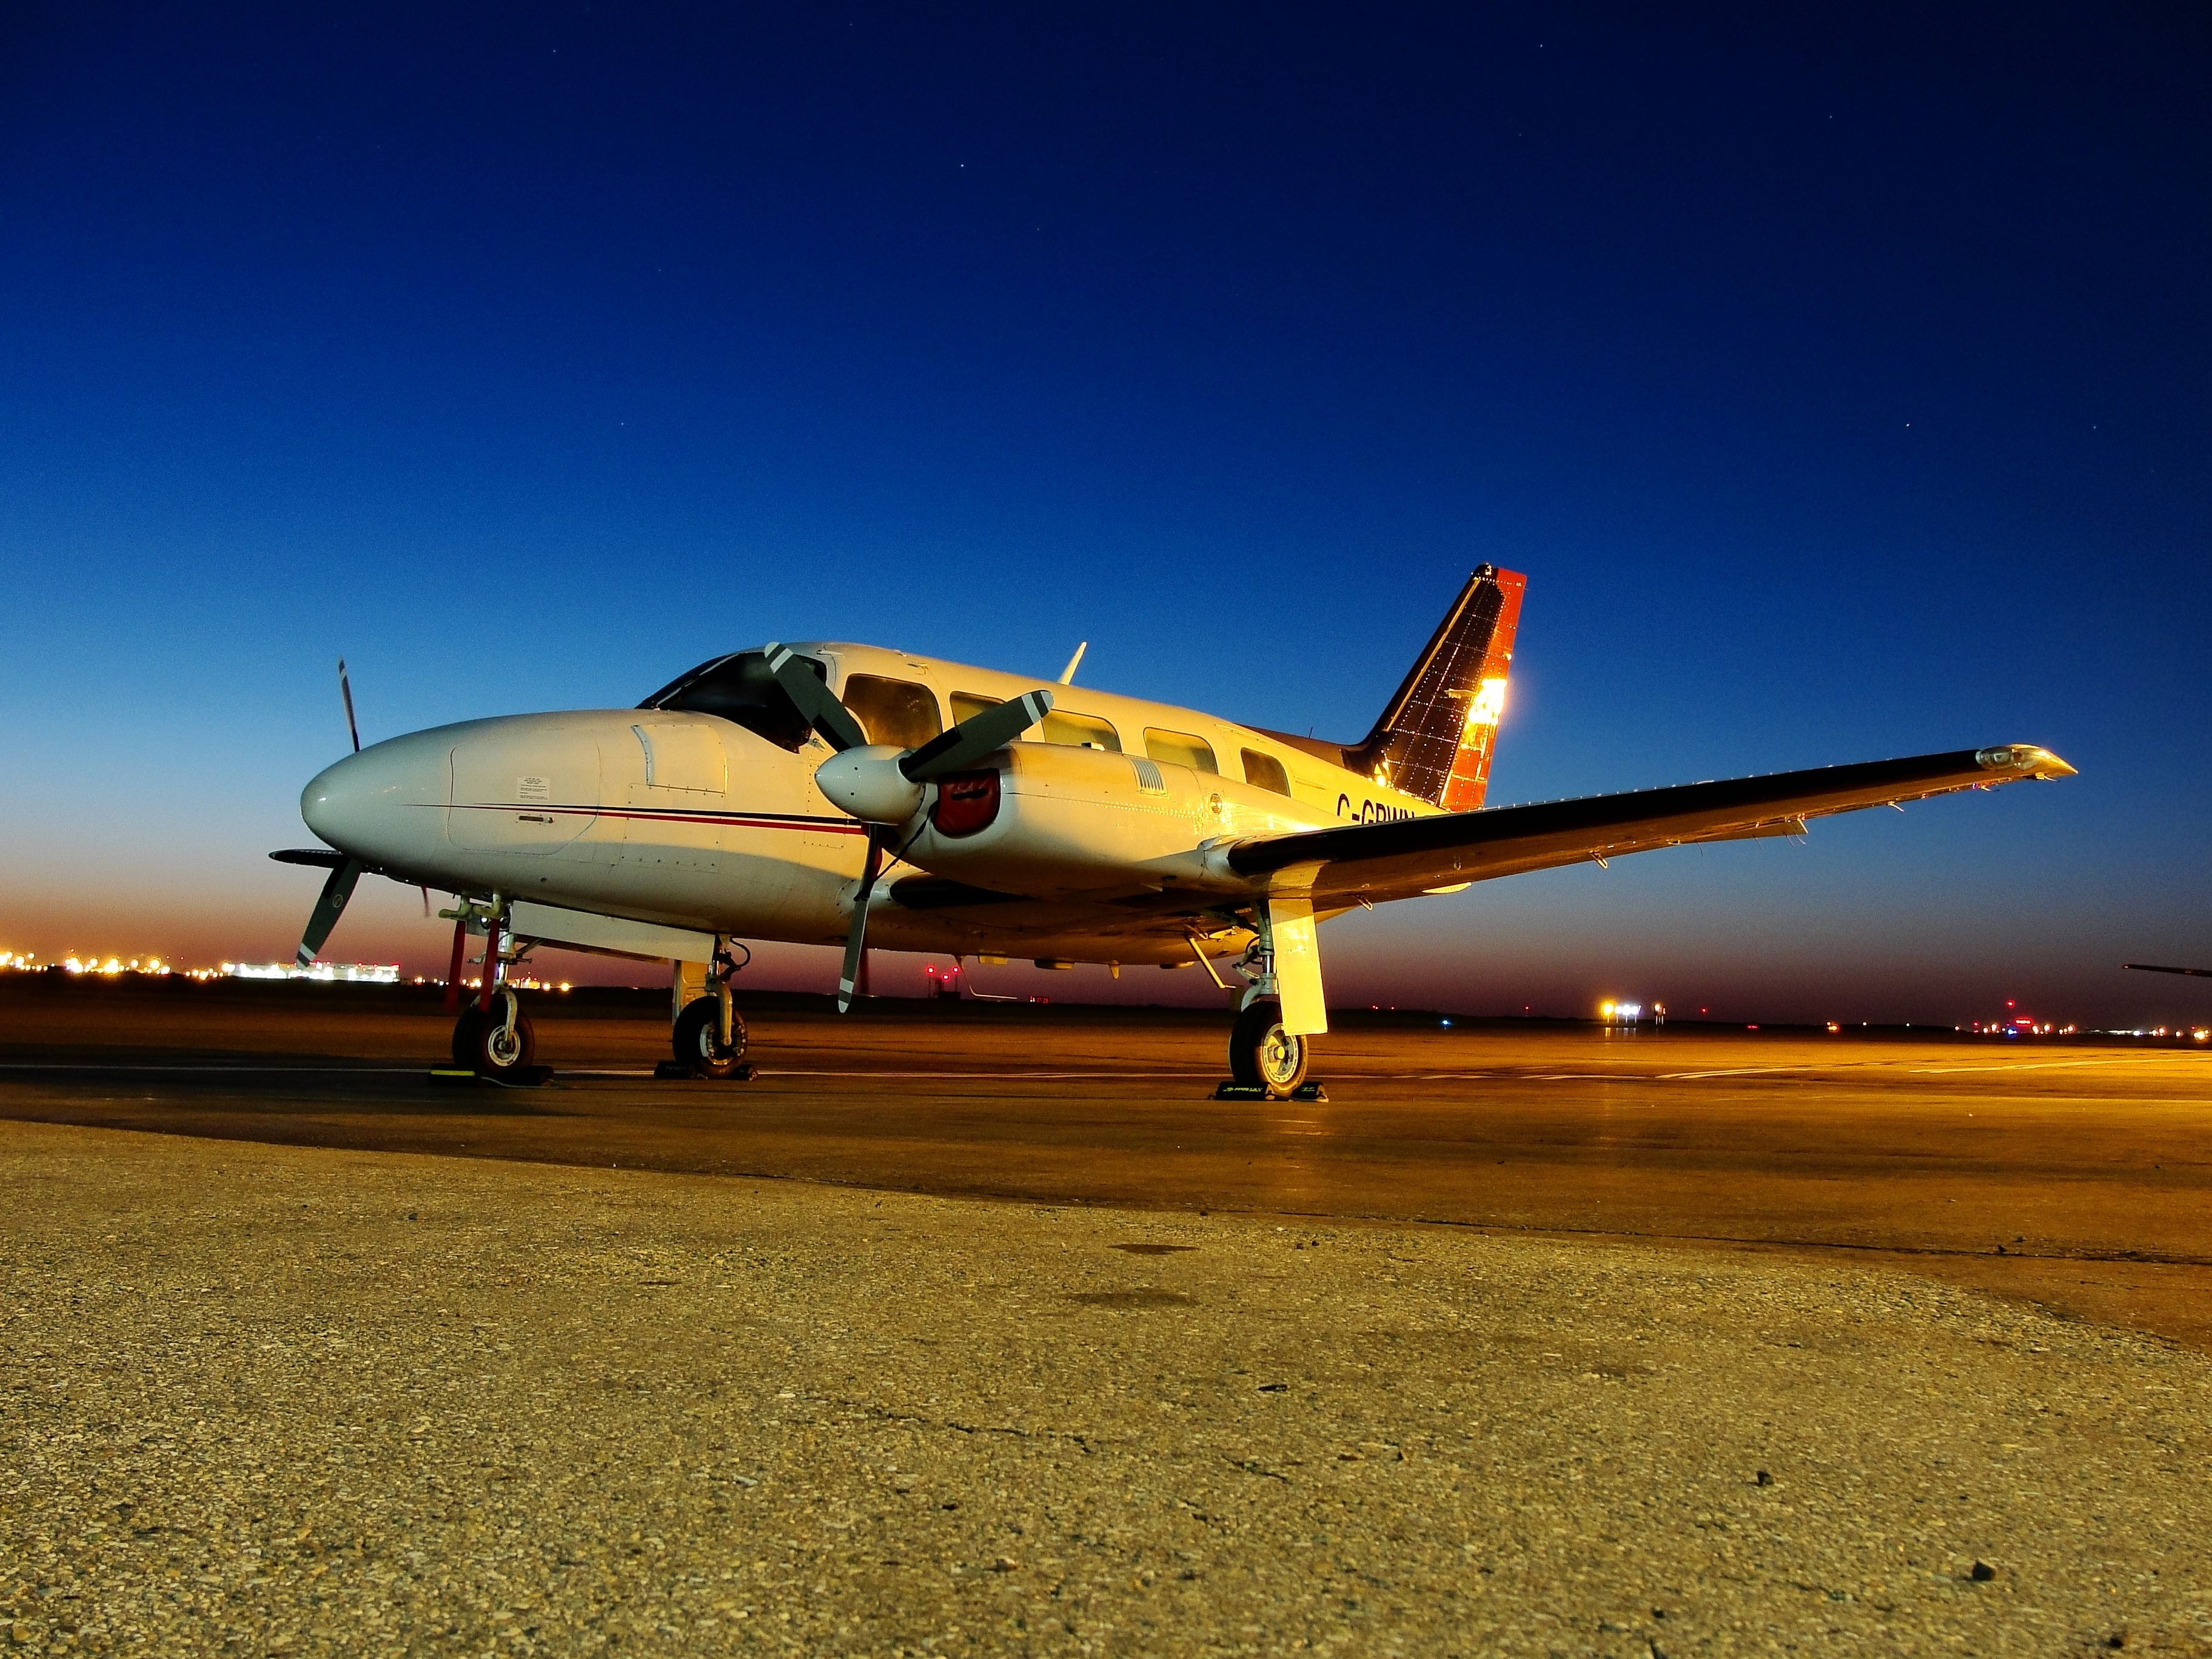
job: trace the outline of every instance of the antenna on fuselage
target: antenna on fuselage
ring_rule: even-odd
[[[1073,684],[1073,678],[1087,648],[1087,641],[1079,643],[1058,679],[1057,683],[1064,685]]]

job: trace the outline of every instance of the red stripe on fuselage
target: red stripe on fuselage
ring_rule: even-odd
[[[712,823],[734,827],[821,831],[832,834],[866,835],[866,826],[852,820],[811,817],[682,812],[669,809],[639,810],[552,805],[542,803],[465,804],[453,809],[520,814],[535,812],[552,816],[605,817],[644,822]]]

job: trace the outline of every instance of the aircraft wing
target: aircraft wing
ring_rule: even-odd
[[[2056,780],[2075,770],[2044,748],[2015,744],[1552,802],[1355,825],[1238,842],[1225,853],[1229,867],[1274,890],[1345,905],[1414,896],[1475,881],[1672,846],[1803,833],[1808,818],[2033,778]]]

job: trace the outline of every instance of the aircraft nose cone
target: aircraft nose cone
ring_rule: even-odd
[[[328,767],[308,783],[301,796],[301,814],[310,830],[329,845],[376,867],[403,866],[426,855],[441,834],[449,783],[448,744],[416,734],[374,744]]]

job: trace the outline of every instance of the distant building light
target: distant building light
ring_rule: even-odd
[[[349,983],[398,984],[400,976],[400,964],[337,963],[317,962],[303,969],[294,963],[228,963],[222,964],[223,974],[228,977],[261,981],[306,980],[321,983]]]

